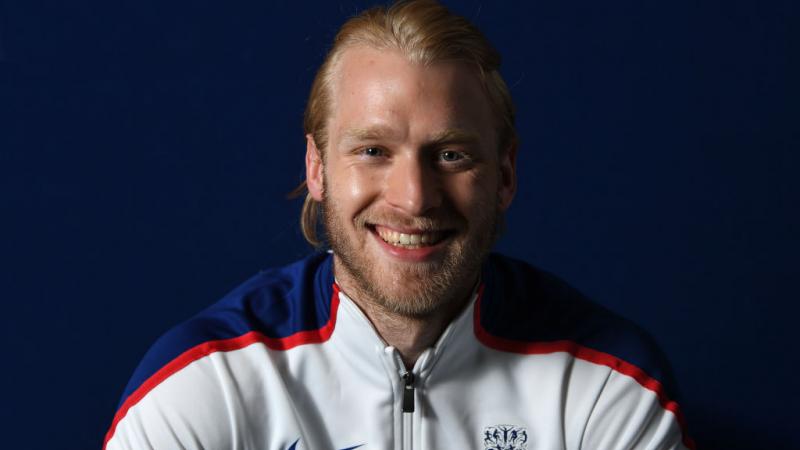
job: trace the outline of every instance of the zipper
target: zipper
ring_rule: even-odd
[[[411,450],[413,447],[413,415],[415,408],[415,389],[414,384],[415,378],[413,372],[405,370],[401,375],[403,382],[402,412],[403,432],[403,450]]]
[[[427,349],[418,357],[412,370],[407,369],[398,351],[392,347],[387,347],[385,350],[387,354],[391,353],[395,363],[395,368],[400,379],[401,394],[400,403],[400,409],[402,425],[402,441],[401,448],[404,450],[410,450],[414,448],[414,433],[415,416],[417,411],[416,398],[416,390],[421,381],[418,375],[429,365],[428,361],[432,353],[432,349]]]
[[[415,378],[413,372],[407,371],[400,376],[404,381],[404,386],[402,406],[402,410],[404,414],[409,413],[413,413],[415,409],[415,389],[414,384]]]
[[[400,379],[402,387],[401,409],[402,419],[402,450],[410,450],[413,448],[413,423],[415,408],[415,384],[416,378],[413,372],[406,369],[405,365],[396,349],[391,348],[396,366],[399,370]]]

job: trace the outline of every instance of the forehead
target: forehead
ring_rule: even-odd
[[[363,128],[373,126],[394,127],[398,133],[436,133],[448,128],[464,129],[492,139],[493,133],[493,121],[489,102],[475,69],[464,63],[448,61],[425,65],[414,63],[398,51],[390,50],[380,50],[364,46],[356,46],[343,51],[332,73],[331,86],[331,132],[336,134],[338,127],[350,127]]]

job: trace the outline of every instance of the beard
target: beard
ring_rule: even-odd
[[[328,242],[340,264],[334,268],[337,276],[352,282],[347,287],[356,298],[371,302],[387,312],[405,317],[425,318],[449,306],[454,307],[465,301],[475,285],[481,266],[496,238],[501,218],[498,202],[484,201],[472,206],[477,214],[468,220],[455,212],[454,208],[443,208],[429,217],[409,217],[371,208],[363,211],[351,220],[353,229],[348,227],[347,218],[338,216],[336,202],[324,194],[322,212]],[[370,230],[370,224],[388,224],[422,230],[454,230],[435,257],[424,262],[407,262],[393,261],[376,246],[380,244],[367,242],[373,238],[381,239]]]

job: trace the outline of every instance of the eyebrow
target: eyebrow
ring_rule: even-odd
[[[436,134],[431,141],[432,144],[439,144],[456,143],[467,144],[478,143],[480,140],[480,135],[475,132],[456,128],[448,129]]]
[[[436,145],[458,143],[463,143],[468,144],[480,142],[480,135],[474,132],[457,128],[443,130],[433,136],[425,145]],[[386,139],[390,139],[398,134],[388,126],[374,126],[363,128],[353,128],[346,131],[343,135],[343,140],[352,141],[365,141]]]
[[[376,140],[393,137],[396,133],[388,126],[370,126],[372,127],[360,128],[353,128],[346,131],[343,135],[343,140],[363,141]]]

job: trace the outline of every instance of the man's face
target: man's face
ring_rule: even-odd
[[[493,243],[499,214],[509,205],[514,191],[514,152],[498,151],[495,123],[488,100],[474,71],[462,64],[440,63],[427,67],[410,64],[400,53],[357,47],[344,51],[335,72],[332,90],[332,114],[328,123],[328,146],[321,157],[310,137],[306,161],[309,190],[315,199],[322,201],[327,235],[335,256],[335,274],[342,288],[353,296],[366,295],[391,312],[420,318],[467,296],[475,281],[482,261]]]

